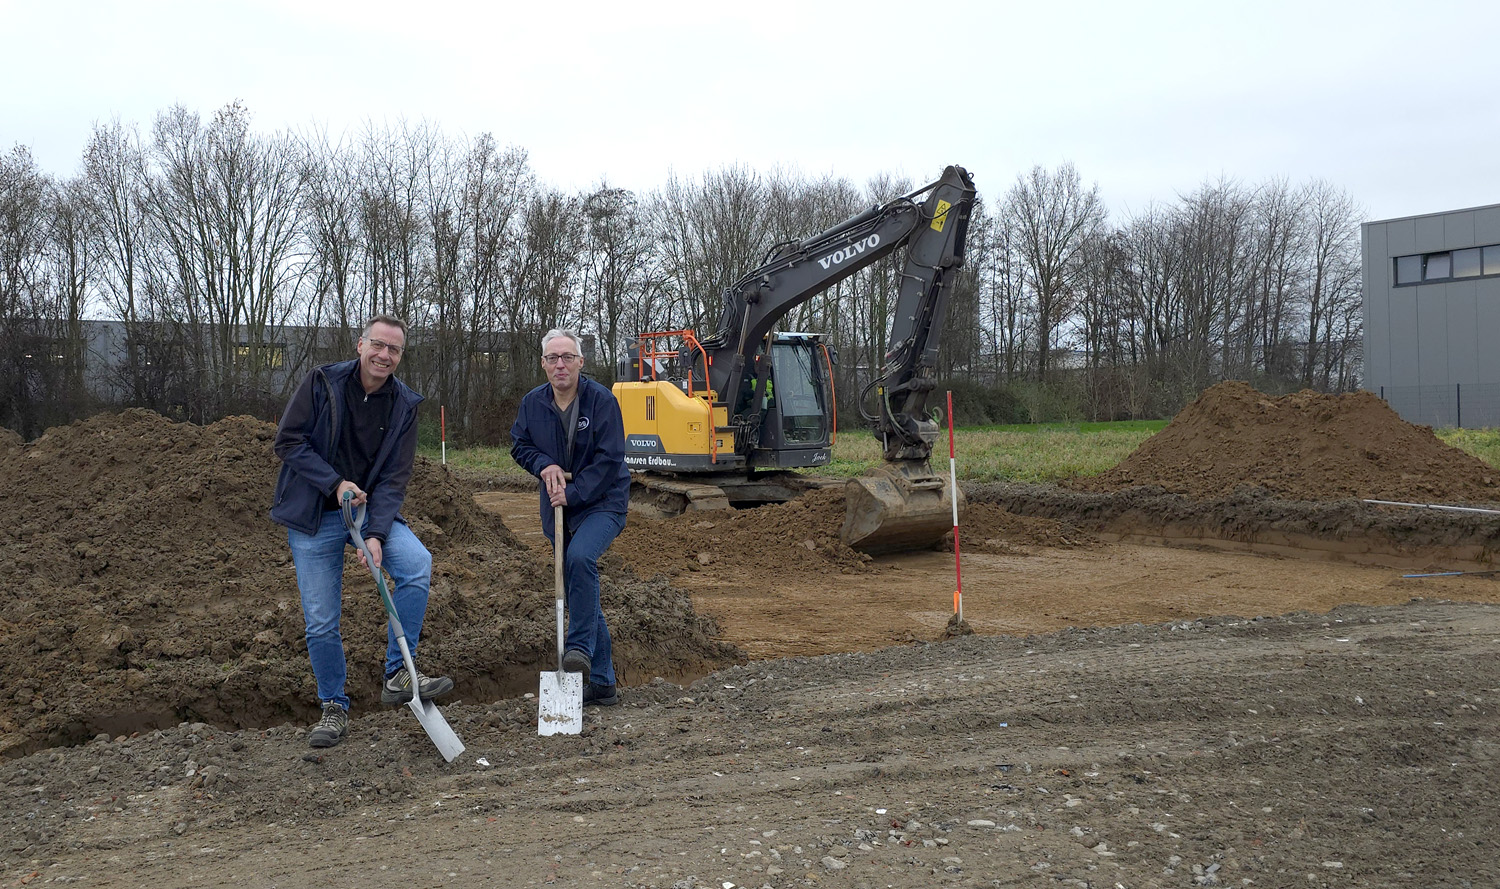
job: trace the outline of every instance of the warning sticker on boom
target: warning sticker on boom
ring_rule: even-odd
[[[946,214],[951,207],[951,203],[945,200],[939,199],[935,209],[934,217],[930,225],[931,229],[942,233],[946,219]]]

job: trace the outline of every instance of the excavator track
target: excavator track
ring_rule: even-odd
[[[865,476],[846,480],[786,472],[768,472],[746,477],[674,476],[649,472],[632,473],[631,510],[653,518],[667,518],[691,512],[745,508],[787,502],[815,489],[842,488],[847,507],[840,533],[841,539],[854,549],[873,554],[930,548],[941,543],[952,527],[952,506],[946,481],[929,470],[923,461],[872,468]],[[962,492],[957,493],[962,510]]]
[[[794,500],[810,490],[841,486],[844,481],[790,472],[762,472],[747,476],[673,475],[651,472],[632,472],[631,509],[654,518],[669,517],[695,511],[751,507]]]

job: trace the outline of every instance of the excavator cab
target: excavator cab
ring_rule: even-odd
[[[742,386],[741,410],[736,413],[744,420],[747,434],[741,437],[750,469],[783,469],[828,465],[833,437],[834,397],[831,360],[821,334],[783,333],[772,336],[769,355],[759,353]]]

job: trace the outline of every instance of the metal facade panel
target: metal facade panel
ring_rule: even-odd
[[[1454,282],[1445,286],[1447,311],[1447,366],[1448,380],[1455,383],[1472,384],[1480,382],[1478,375],[1478,350],[1480,346],[1477,323],[1477,306],[1476,281]]]
[[[1475,236],[1475,215],[1473,211],[1463,211],[1444,215],[1439,218],[1443,221],[1444,233],[1443,239],[1439,246],[1431,249],[1460,249],[1476,245]]]
[[[1489,384],[1500,383],[1500,350],[1495,344],[1500,341],[1500,279],[1487,279],[1475,282],[1476,302],[1476,318],[1475,333],[1477,345],[1476,350],[1476,382]]]
[[[1392,296],[1388,288],[1376,287],[1365,288],[1363,295],[1363,370],[1365,387],[1378,392],[1379,387],[1393,385],[1391,374],[1391,312]]]
[[[1446,227],[1445,223],[1446,215],[1438,215],[1418,218],[1414,220],[1415,228],[1415,252],[1428,252],[1439,251],[1445,248]]]
[[[1362,226],[1363,285],[1367,290],[1373,286],[1381,286],[1388,289],[1393,283],[1393,267],[1388,249],[1387,225],[1383,223]]]
[[[1412,219],[1405,219],[1383,223],[1388,243],[1387,256],[1407,255],[1418,252],[1416,236],[1416,222]]]
[[[1361,295],[1363,314],[1363,374],[1365,387],[1375,391],[1384,385],[1390,385],[1391,361],[1390,318],[1392,273],[1392,265],[1388,251],[1387,222],[1362,225],[1363,286]]]
[[[1416,291],[1417,317],[1416,332],[1417,360],[1417,379],[1409,382],[1399,377],[1395,385],[1447,385],[1452,382],[1448,377],[1447,351],[1448,323],[1448,304],[1445,295],[1446,285],[1432,285],[1409,288]]]
[[[1485,245],[1500,244],[1500,207],[1487,207],[1474,211],[1476,244]]]
[[[1417,292],[1422,288],[1402,288],[1392,294],[1389,303],[1388,337],[1389,375],[1386,385],[1416,385],[1421,382],[1419,369]]]

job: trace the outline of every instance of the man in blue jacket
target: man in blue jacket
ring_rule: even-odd
[[[417,440],[417,405],[424,399],[393,375],[404,353],[406,323],[390,315],[376,315],[368,321],[357,345],[357,359],[317,367],[307,375],[286,406],[272,447],[282,463],[275,491],[271,519],[287,527],[305,619],[306,641],[323,715],[308,735],[311,747],[333,747],[347,735],[349,699],[345,693],[347,668],[340,630],[342,578],[345,546],[351,544],[338,505],[346,492],[353,493],[353,504],[367,506],[363,535],[376,568],[385,568],[394,582],[392,598],[412,652],[416,650],[430,591],[431,555],[399,515],[413,467]],[[411,682],[393,632],[389,630],[381,701],[394,705],[411,700]],[[422,676],[415,677],[424,701],[452,690],[452,679]]]
[[[555,328],[542,338],[542,365],[549,381],[524,395],[511,431],[513,459],[539,480],[541,522],[546,537],[555,543],[554,506],[564,506],[564,571],[568,617],[563,669],[583,675],[585,704],[612,705],[618,702],[609,630],[601,608],[597,561],[625,526],[631,476],[624,462],[624,431],[620,407],[608,388],[582,375],[583,361],[578,334]]]

